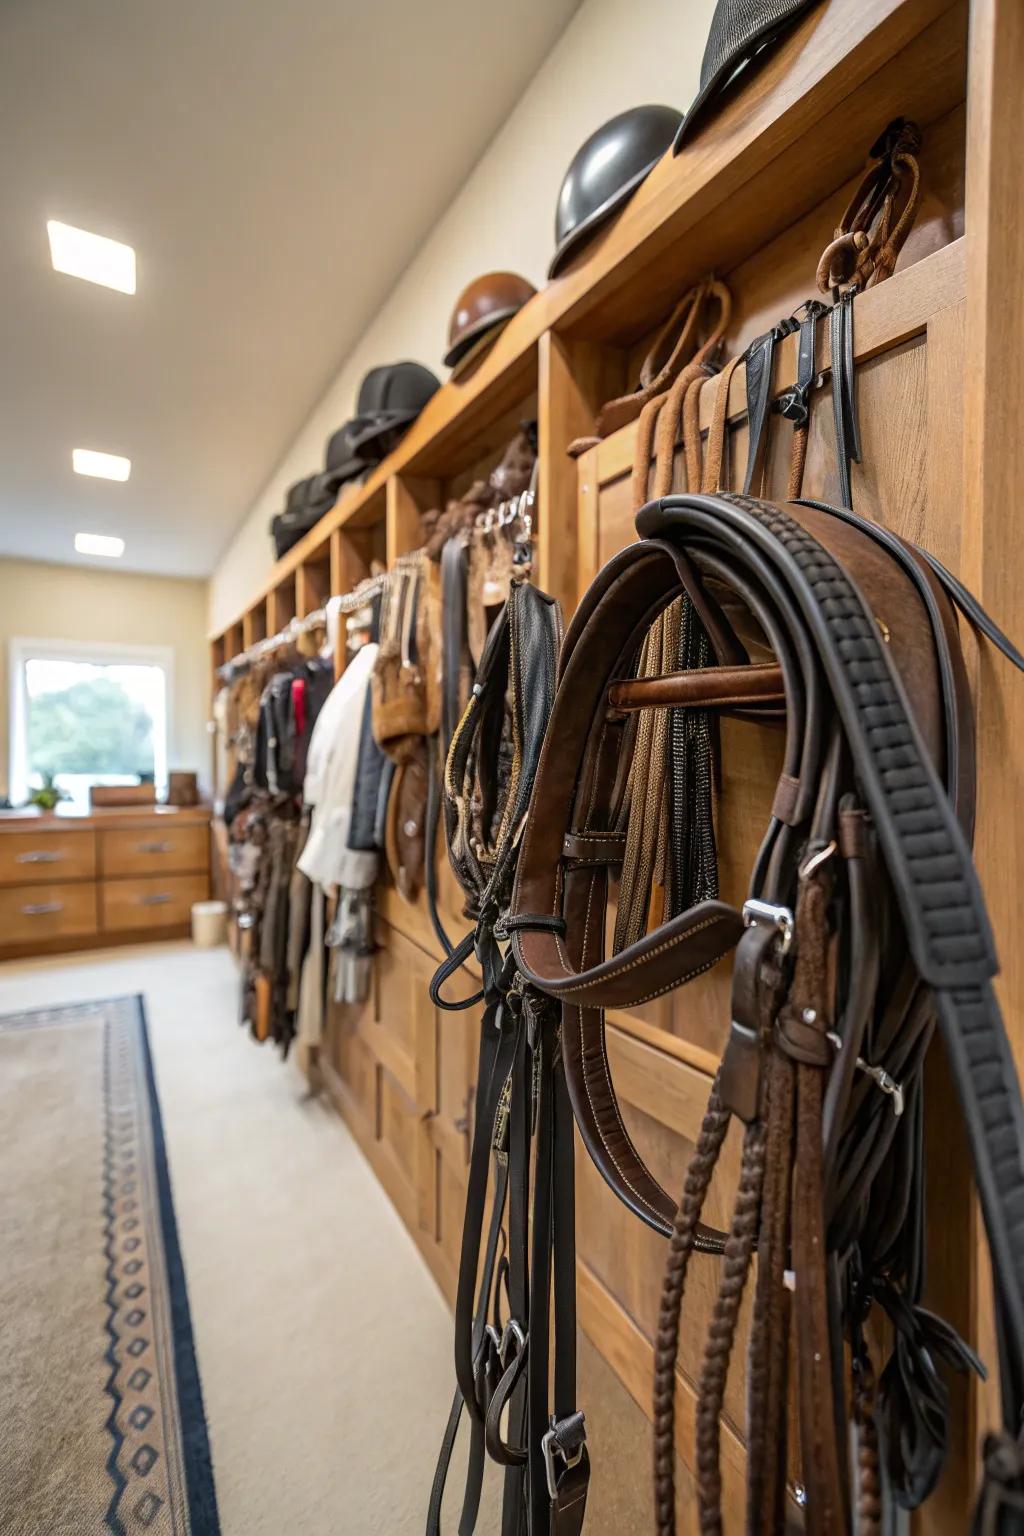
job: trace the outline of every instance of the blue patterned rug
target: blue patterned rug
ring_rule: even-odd
[[[220,1530],[205,1415],[146,1020],[141,997],[133,996],[0,1016],[0,1420],[4,1425],[0,1478],[0,1530],[7,1536],[103,1536],[217,1536]]]

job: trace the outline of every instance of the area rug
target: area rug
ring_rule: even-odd
[[[0,1530],[7,1536],[137,1536],[218,1536],[219,1527],[209,1445],[161,1119],[142,998],[132,996],[0,1016],[0,1422],[3,1426],[0,1479]]]

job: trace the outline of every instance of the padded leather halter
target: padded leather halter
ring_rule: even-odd
[[[622,858],[618,819],[625,780],[619,759],[625,712],[609,701],[609,688],[630,675],[643,633],[681,589],[688,593],[708,632],[717,664],[740,668],[749,660],[713,594],[727,586],[755,617],[776,656],[786,700],[784,768],[750,884],[750,897],[794,907],[798,871],[811,839],[823,784],[841,760],[864,802],[919,986],[927,988],[944,1037],[968,1130],[993,1263],[1005,1429],[1015,1438],[1024,1406],[1024,1123],[1016,1073],[991,985],[998,961],[969,847],[974,795],[971,712],[952,601],[971,606],[952,578],[921,552],[851,514],[802,503],[782,507],[741,496],[686,494],[652,501],[637,516],[641,540],[608,563],[580,605],[562,648],[559,682],[519,861],[512,907],[515,957],[525,980],[562,1003],[562,1045],[570,1098],[584,1144],[613,1191],[646,1223],[667,1235],[677,1207],[639,1157],[619,1111],[606,1052],[602,1009],[635,1007],[705,972],[736,946],[745,929],[742,912],[722,901],[707,901],[670,920],[610,958],[603,953],[610,870]],[[700,1229],[695,1246],[720,1250],[721,1235]]]

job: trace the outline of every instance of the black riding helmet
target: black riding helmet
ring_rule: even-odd
[[[705,123],[727,89],[764,52],[772,47],[789,27],[818,0],[718,0],[711,24],[701,67],[699,91],[676,134],[672,152],[677,154],[698,128]]]
[[[335,489],[379,463],[391,450],[440,386],[439,380],[428,368],[416,362],[402,362],[370,369],[360,387],[355,415],[332,435],[327,444],[324,477]]]
[[[623,112],[596,130],[578,150],[562,182],[556,210],[556,250],[548,271],[549,279],[556,276],[576,252],[579,246],[630,197],[670,146],[682,119],[680,112],[667,106],[645,105]]]

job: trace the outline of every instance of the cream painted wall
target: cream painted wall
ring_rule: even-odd
[[[462,288],[473,276],[491,269],[516,269],[541,287],[553,247],[554,212],[560,182],[573,155],[592,130],[622,109],[646,102],[664,102],[684,110],[694,95],[714,0],[586,0],[463,188],[348,358],[216,566],[209,588],[209,628],[216,631],[235,619],[267,576],[273,556],[267,527],[291,482],[320,468],[327,435],[352,413],[360,380],[372,365],[407,358],[424,361],[445,378],[441,364],[449,311]],[[353,239],[373,237],[353,218]],[[413,144],[409,154],[429,154],[429,146]]]
[[[209,653],[206,640],[206,582],[157,577],[95,569],[8,560],[0,561],[0,664],[3,673],[0,694],[0,793],[6,794],[9,774],[10,639],[18,637],[59,641],[159,645],[173,649],[173,696],[169,722],[168,767],[195,770],[208,782],[211,750],[205,726],[209,701]]]

